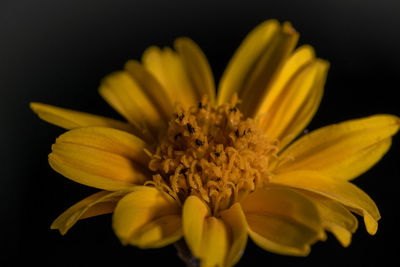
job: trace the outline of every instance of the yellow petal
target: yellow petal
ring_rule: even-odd
[[[145,68],[138,62],[134,60],[129,60],[125,65],[125,69],[131,76],[134,81],[141,87],[143,91],[154,104],[154,105],[158,110],[159,114],[166,120],[169,120],[172,116],[175,110],[173,104],[168,97],[166,91],[153,75]]]
[[[225,224],[222,220],[215,217],[209,217],[204,220],[204,230],[202,234],[202,247],[200,253],[201,267],[207,267],[224,266],[228,245],[228,236]]]
[[[135,184],[143,184],[149,176],[144,168],[126,157],[110,152],[82,145],[60,142],[56,142],[52,147],[52,151],[49,155],[49,162],[52,168],[64,176],[74,181],[88,186],[111,191],[115,191],[127,188]]]
[[[113,212],[116,204],[125,194],[123,191],[115,192],[101,191],[90,196],[84,199],[72,206],[59,216],[51,225],[51,229],[58,229],[62,235],[66,234],[67,232],[78,220],[91,217],[109,213]]]
[[[201,201],[198,197],[194,196],[189,196],[184,202],[182,214],[183,218],[183,231],[186,242],[192,253],[195,257],[200,258],[202,249],[202,242],[204,227],[204,222],[206,218],[210,216],[210,211],[207,205]]]
[[[229,233],[229,246],[227,256],[225,262],[225,266],[232,266],[236,264],[240,259],[244,252],[246,246],[247,240],[247,227],[246,218],[239,203],[236,203],[228,209],[221,212],[220,214],[223,221],[224,222]]]
[[[124,244],[128,244],[137,246],[141,248],[156,248],[165,246],[177,241],[182,237],[181,222],[181,208],[173,198],[164,192],[152,187],[144,186],[132,187],[133,191],[120,200],[113,214],[113,228],[120,241]]]
[[[323,89],[329,64],[325,61],[318,59],[313,59],[313,52],[311,47],[306,46],[298,49],[284,65],[277,78],[271,86],[266,95],[261,106],[257,111],[257,115],[260,119],[260,127],[266,134],[272,138],[280,140],[280,147],[283,148],[301,132],[311,120],[317,110],[323,94]]]
[[[126,123],[108,118],[104,117],[81,112],[62,108],[49,105],[45,104],[32,102],[30,105],[31,109],[42,119],[50,123],[66,129],[72,129],[81,127],[96,126],[101,126],[113,128],[118,129],[129,132],[134,133],[136,132],[134,128],[130,125]]]
[[[264,249],[270,251],[281,254],[288,255],[304,256],[308,254],[310,250],[310,245],[319,239],[323,239],[324,236],[318,212],[313,202],[301,194],[292,190],[284,188],[279,188],[269,187],[260,189],[250,194],[241,202],[247,221],[249,233],[254,242]]]
[[[274,169],[276,173],[298,170],[314,170],[326,176],[347,180],[354,178],[371,168],[389,149],[391,142],[390,137],[398,131],[400,126],[400,121],[398,117],[390,115],[377,115],[369,117],[345,122],[324,127],[304,136],[287,148],[280,156],[282,159],[289,158],[294,159],[285,161]]]
[[[206,57],[203,52],[200,48],[195,42],[188,38],[179,38],[174,42],[174,46],[176,50],[181,57],[185,67],[188,76],[189,76],[192,86],[196,91],[199,98],[201,99],[204,95],[208,95],[208,98],[211,104],[214,104],[215,98],[215,87],[213,75],[209,64]]]
[[[63,134],[57,139],[57,143],[69,143],[89,147],[103,151],[114,153],[128,158],[147,167],[149,161],[149,157],[144,151],[144,149],[148,148],[145,142],[139,138],[131,134],[119,130],[102,127],[85,127],[87,128],[82,128],[71,130]]]
[[[349,182],[333,178],[331,178],[317,172],[309,171],[292,171],[294,172],[282,173],[277,175],[270,181],[274,184],[284,185],[290,187],[308,191],[321,195],[341,203],[355,212],[365,217],[364,220],[368,233],[375,234],[378,226],[377,221],[381,218],[378,209],[372,199],[367,194],[357,187]]]
[[[137,128],[142,130],[144,136],[152,133],[155,138],[156,134],[159,130],[166,128],[166,121],[156,102],[147,95],[146,88],[142,88],[140,84],[134,80],[130,74],[126,71],[120,71],[109,75],[105,78],[103,80],[100,87],[99,92],[104,99],[116,110],[122,115],[132,124]]]
[[[281,68],[281,64],[285,61],[293,49],[298,39],[298,33],[291,27],[290,23],[285,23],[281,26],[276,20],[269,20],[256,27],[245,39],[234,55],[222,77],[219,87],[218,104],[222,104],[228,102],[234,93],[238,93],[239,98],[244,100],[240,108],[246,116],[253,116],[257,109],[277,71]]]
[[[145,51],[142,57],[142,61],[144,65],[161,84],[165,89],[170,100],[174,105],[177,101],[185,108],[189,108],[189,107],[197,104],[200,99],[199,98],[194,88],[192,88],[191,82],[187,74],[184,63],[181,56],[171,49],[167,47],[161,50],[158,47],[152,46]]]
[[[358,222],[355,216],[344,207],[344,206],[337,202],[321,196],[314,194],[306,194],[314,203],[317,208],[320,215],[323,227],[334,234],[341,244],[345,247],[350,245],[352,233],[354,233],[358,226]]]

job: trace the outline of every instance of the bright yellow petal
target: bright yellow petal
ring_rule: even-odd
[[[338,179],[328,177],[317,172],[309,171],[292,171],[294,172],[282,173],[277,175],[270,181],[274,184],[284,185],[290,187],[308,191],[321,195],[341,203],[355,212],[365,217],[364,220],[368,233],[375,234],[377,230],[378,225],[377,221],[381,218],[378,209],[372,199],[364,192],[356,186],[349,182]]]
[[[218,104],[222,104],[228,102],[234,93],[238,93],[239,98],[244,101],[240,107],[242,112],[247,116],[253,116],[255,113],[269,87],[271,82],[283,63],[291,53],[298,40],[298,33],[291,27],[290,23],[285,23],[281,26],[276,20],[269,20],[256,27],[245,39],[234,55],[222,77],[219,86]]]
[[[344,207],[344,206],[337,202],[321,196],[314,194],[306,194],[313,201],[317,208],[320,215],[323,227],[327,230],[333,233],[342,245],[346,248],[351,242],[351,236],[356,230],[358,226],[358,222],[355,216]]]
[[[323,89],[329,64],[325,61],[318,59],[313,59],[312,48],[306,46],[298,49],[285,64],[279,74],[277,79],[271,86],[256,116],[260,117],[260,128],[271,138],[280,140],[280,148],[284,147],[298,135],[306,126],[311,120],[317,110],[323,94]]]
[[[320,239],[324,239],[323,230],[318,212],[313,202],[304,196],[292,190],[284,188],[279,188],[270,187],[260,189],[250,194],[241,202],[247,221],[249,233],[254,242],[264,249],[273,252],[286,255],[306,256],[310,250],[310,245]]]
[[[191,82],[187,74],[183,60],[181,56],[171,49],[167,47],[161,50],[158,47],[152,46],[145,51],[142,57],[142,61],[144,65],[161,84],[165,89],[170,100],[174,105],[177,101],[185,108],[189,108],[189,107],[197,104],[200,99],[197,94],[195,88],[192,87]]]
[[[210,211],[207,205],[201,201],[199,197],[193,196],[189,196],[185,201],[183,207],[182,215],[183,219],[183,231],[186,242],[192,253],[195,257],[200,258],[202,249],[202,242],[204,227],[204,222],[206,218],[210,216]]]
[[[247,232],[247,227],[246,218],[241,207],[239,203],[236,203],[229,208],[230,209],[225,210],[220,213],[221,218],[225,224],[227,229],[229,233],[229,246],[227,256],[225,262],[225,266],[232,266],[236,264],[240,259],[244,252],[246,246],[248,233]]]
[[[157,137],[156,133],[166,127],[166,121],[164,116],[154,100],[150,98],[146,88],[142,88],[140,84],[132,78],[132,76],[126,71],[120,71],[109,75],[105,78],[103,80],[100,87],[99,92],[104,99],[116,110],[122,115],[132,124],[137,128],[142,130],[144,136],[152,133],[154,137]]]
[[[87,146],[70,143],[56,142],[52,147],[52,151],[49,155],[49,162],[52,168],[64,176],[74,181],[88,186],[111,191],[115,191],[127,188],[135,184],[143,184],[149,176],[144,168],[130,159],[121,155]]]
[[[69,143],[89,147],[103,151],[109,152],[132,159],[134,161],[141,164],[145,167],[147,167],[149,160],[149,156],[144,151],[144,149],[148,148],[145,142],[139,138],[131,134],[119,130],[102,127],[85,127],[87,128],[82,128],[71,130],[63,134],[57,139],[56,143]]]
[[[104,117],[81,112],[62,108],[49,105],[45,104],[32,102],[30,105],[31,109],[42,119],[50,123],[66,129],[73,129],[81,127],[96,126],[101,126],[113,128],[118,129],[129,132],[134,133],[136,132],[134,128],[130,125],[126,123],[108,118]]]
[[[67,232],[78,220],[91,217],[109,213],[113,212],[116,204],[125,194],[123,191],[115,192],[101,191],[90,196],[84,199],[72,206],[59,216],[51,225],[51,229],[58,229],[62,235],[66,234]]]
[[[113,228],[120,241],[124,244],[129,244],[137,246],[141,248],[156,248],[165,246],[177,241],[182,237],[181,222],[181,208],[173,198],[164,192],[152,187],[144,186],[132,187],[133,191],[120,200],[117,205],[113,215]]]
[[[290,158],[294,160],[287,160],[280,164],[275,168],[274,172],[278,173],[299,170],[312,170],[317,171],[326,176],[347,180],[354,178],[371,168],[389,149],[391,142],[390,137],[394,135],[399,129],[400,125],[400,118],[390,115],[376,115],[369,117],[345,122],[324,127],[304,136],[287,148],[280,156],[283,159]]]

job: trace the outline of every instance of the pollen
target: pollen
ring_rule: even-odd
[[[160,143],[151,157],[148,167],[154,174],[151,180],[145,184],[155,186],[169,194],[181,204],[189,195],[195,195],[201,198],[209,207],[214,216],[218,216],[219,211],[229,208],[233,204],[238,201],[268,180],[271,175],[268,169],[269,163],[272,158],[276,158],[277,150],[277,141],[271,139],[259,130],[255,121],[250,118],[245,119],[237,107],[238,101],[235,95],[230,103],[215,107],[209,104],[206,97],[197,105],[185,110],[178,106],[175,116],[169,123],[166,135],[162,137]]]

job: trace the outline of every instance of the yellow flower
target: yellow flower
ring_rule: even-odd
[[[378,115],[327,126],[296,139],[310,121],[319,106],[329,64],[323,60],[316,58],[312,47],[305,45],[295,49],[299,34],[288,23],[280,24],[274,20],[269,20],[256,27],[245,39],[234,55],[222,77],[216,95],[213,76],[206,58],[198,46],[188,38],[176,39],[174,49],[151,47],[144,52],[141,63],[131,60],[126,63],[125,68],[106,77],[101,84],[100,93],[108,103],[127,119],[129,123],[38,103],[31,103],[32,109],[44,120],[70,130],[57,139],[49,156],[49,162],[53,169],[76,182],[103,190],[77,203],[55,220],[51,227],[64,234],[80,219],[113,212],[113,228],[121,242],[144,248],[162,247],[184,238],[193,255],[200,260],[202,266],[232,266],[241,258],[248,236],[263,249],[280,254],[303,256],[308,254],[313,243],[326,238],[325,231],[333,233],[343,246],[348,246],[359,223],[352,212],[363,216],[368,233],[375,234],[380,213],[370,197],[350,181],[372,167],[389,149],[392,137],[400,128],[400,119],[393,115]]]

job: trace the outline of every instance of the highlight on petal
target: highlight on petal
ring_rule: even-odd
[[[229,244],[227,256],[225,260],[225,266],[232,266],[236,264],[240,259],[244,252],[246,245],[248,236],[246,218],[241,207],[239,203],[236,203],[228,209],[221,212],[220,215],[228,231],[229,240]]]
[[[131,136],[124,140],[120,137],[125,135],[120,132],[109,139],[115,141],[120,138],[121,143],[115,143],[115,148],[109,144],[102,146],[98,143],[102,138],[99,129],[97,129],[97,137],[88,145],[81,143],[82,139],[77,138],[87,130],[78,130],[61,136],[52,147],[52,151],[49,155],[49,163],[53,169],[68,178],[79,183],[97,188],[111,191],[115,191],[127,188],[135,184],[142,184],[150,177],[147,170],[140,164],[134,161],[125,154],[120,155],[118,152],[124,153],[124,146],[131,141],[136,142],[135,138]],[[133,144],[132,149],[138,149]],[[101,133],[114,131],[106,130]],[[135,156],[131,153],[131,157],[137,157]]]
[[[131,134],[119,130],[103,127],[88,127],[84,128],[81,128],[68,131],[57,138],[57,143],[67,143],[80,145],[112,153],[123,156],[143,165],[143,167],[147,167],[149,160],[149,156],[143,151],[149,147],[143,140]]]
[[[182,227],[181,208],[173,198],[164,192],[152,187],[146,186],[138,186],[131,188],[132,192],[119,201],[115,209],[113,216],[113,228],[116,234],[122,243],[137,246],[141,248],[156,248],[165,246],[175,242],[182,237]]]
[[[269,136],[274,139],[280,140],[280,148],[282,149],[303,131],[303,130],[311,120],[317,110],[323,95],[323,90],[329,65],[329,63],[320,59],[315,59],[313,49],[308,46],[303,46],[296,50],[293,54],[287,61],[268,90],[258,110],[256,115],[259,119],[259,127]]]
[[[266,250],[280,254],[299,256],[306,256],[310,251],[310,245],[325,238],[318,211],[313,202],[303,195],[293,190],[286,188],[270,187],[258,189],[258,190],[248,195],[241,203],[244,212],[247,220],[249,234],[253,241],[261,247]]]
[[[273,168],[275,173],[280,173],[298,170],[308,170],[317,171],[326,176],[347,180],[353,179],[369,169],[380,160],[383,155],[387,152],[391,144],[391,137],[399,130],[400,124],[400,119],[392,115],[376,115],[370,117],[347,121],[339,124],[335,124],[321,128],[306,135],[301,138],[288,147],[280,156],[282,158],[293,158]]]
[[[129,132],[134,133],[136,132],[134,128],[130,125],[126,123],[109,118],[72,110],[49,105],[40,103],[32,102],[29,107],[42,119],[50,123],[63,128],[68,129],[73,129],[81,127],[96,126],[101,126],[113,128],[118,129]]]
[[[115,192],[104,191],[100,191],[82,200],[69,208],[58,217],[52,224],[50,228],[53,229],[58,229],[62,235],[65,235],[70,228],[79,220],[87,218],[105,214],[112,213],[117,203],[126,193],[121,191]]]
[[[204,203],[196,196],[189,196],[185,201],[182,212],[183,220],[183,231],[185,240],[193,255],[201,261],[201,266],[223,266],[227,255],[228,245],[229,242],[227,228],[224,223],[224,221],[215,217],[211,216],[208,206]]]
[[[333,233],[340,243],[345,247],[349,246],[351,242],[352,233],[354,233],[358,226],[358,221],[356,217],[347,209],[343,205],[338,202],[329,199],[313,193],[308,193],[307,195],[314,203],[318,210],[321,220],[323,227],[327,230]]]
[[[200,99],[196,92],[195,88],[193,88],[183,60],[181,56],[170,48],[166,47],[162,50],[156,46],[152,46],[143,53],[142,60],[145,67],[160,83],[165,89],[169,99],[174,104],[178,102],[185,108],[196,105]]]
[[[166,127],[165,112],[157,105],[157,101],[151,98],[154,93],[150,94],[148,88],[143,88],[140,83],[133,79],[132,75],[125,71],[120,71],[109,75],[104,78],[99,89],[99,92],[104,99],[116,110],[138,129],[142,130],[142,135],[146,136],[150,134],[157,138],[156,133]]]
[[[219,85],[218,100],[218,105],[228,102],[235,93],[238,93],[239,98],[243,100],[243,104],[239,107],[246,116],[253,116],[272,81],[274,76],[288,57],[296,45],[298,38],[297,32],[291,27],[290,23],[286,22],[282,26],[275,20],[268,20],[255,28],[244,40],[233,56],[226,69],[222,77]]]
[[[271,181],[271,183],[290,187],[315,193],[341,203],[352,211],[360,215],[364,216],[364,220],[368,233],[372,235],[376,233],[378,225],[377,221],[380,219],[379,211],[374,202],[368,195],[356,186],[347,181],[342,180],[329,177],[317,172],[309,171],[294,171],[292,172],[282,173],[275,176]]]

